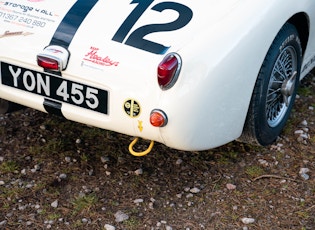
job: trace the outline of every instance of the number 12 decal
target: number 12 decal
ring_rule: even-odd
[[[167,23],[161,24],[150,24],[142,26],[134,30],[129,36],[124,44],[156,54],[165,54],[170,47],[165,46],[161,44],[148,40],[144,39],[145,36],[152,33],[168,31],[172,31],[180,29],[186,26],[191,20],[193,16],[192,10],[188,7],[182,4],[174,2],[161,2],[152,7],[151,9],[158,12],[161,12],[167,9],[173,10],[179,13],[178,17],[175,21]],[[135,8],[129,15],[117,31],[112,39],[114,41],[122,43],[126,38],[131,29],[142,15],[155,0],[134,0],[129,4],[138,4]]]

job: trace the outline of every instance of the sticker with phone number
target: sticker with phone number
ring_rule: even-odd
[[[4,21],[5,22],[31,28],[36,27],[44,28],[46,26],[46,22],[42,20],[34,19],[30,17],[24,16],[20,16],[13,13],[9,13],[3,12],[0,11],[0,19],[3,19]]]
[[[74,105],[105,114],[108,114],[108,91],[89,86],[79,83],[64,79],[59,76],[47,73],[38,72],[33,70],[26,69],[21,67],[3,62],[1,62],[1,84],[39,95],[62,102],[68,103]]]

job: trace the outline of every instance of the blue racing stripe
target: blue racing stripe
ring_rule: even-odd
[[[50,45],[57,45],[61,46],[65,48],[68,48],[75,34],[83,21],[87,15],[95,5],[98,1],[99,0],[78,0],[72,7],[63,19],[55,32],[55,33],[50,43]]]
[[[68,49],[71,42],[81,24],[88,14],[98,1],[99,0],[78,0],[72,7],[68,12],[59,25],[52,38],[49,45],[58,45]],[[64,117],[62,113],[62,103],[58,102],[45,98],[43,104],[45,110],[49,113],[58,115]],[[62,75],[60,71],[60,73],[54,73],[57,74]]]

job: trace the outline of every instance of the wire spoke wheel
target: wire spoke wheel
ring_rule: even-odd
[[[275,64],[271,75],[267,93],[266,114],[267,119],[269,127],[274,127],[278,125],[282,120],[287,111],[295,85],[290,83],[296,79],[291,79],[296,75],[297,67],[297,55],[295,49],[291,46],[284,49],[280,54]]]

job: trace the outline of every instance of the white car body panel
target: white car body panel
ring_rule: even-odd
[[[139,4],[129,0],[98,0],[92,8],[77,29],[68,47],[70,58],[67,67],[62,73],[62,78],[89,86],[108,91],[108,115],[63,102],[61,110],[64,117],[74,121],[126,134],[160,142],[170,147],[185,150],[203,150],[216,147],[236,139],[241,135],[257,75],[271,43],[283,25],[298,12],[307,15],[310,29],[302,67],[301,79],[315,66],[315,0],[273,0],[263,1],[237,0],[219,1],[213,0],[203,1],[173,0],[188,7],[193,13],[192,19],[182,28],[167,32],[156,32],[148,34],[143,38],[163,45],[169,48],[166,53],[158,54],[130,46],[112,39],[126,19]],[[43,68],[37,65],[36,57],[51,41],[58,27],[71,8],[78,1],[70,0],[14,0],[0,2],[0,61],[43,73]],[[175,85],[168,90],[161,90],[157,82],[156,69],[165,54],[176,51],[184,61],[180,75]],[[165,1],[157,0],[152,2],[135,23],[124,38],[128,38],[138,28],[156,23],[163,24],[176,21],[179,13],[171,9],[160,12],[151,9],[159,4],[163,5]],[[0,84],[0,97],[47,113],[43,103],[43,96]],[[149,119],[152,109],[161,109],[167,114],[169,122],[165,127],[158,128],[151,126]],[[142,112],[136,117],[128,116],[124,109],[124,103],[129,99],[137,101]],[[1,76],[2,83],[5,76]],[[18,70],[14,67],[15,74]]]

